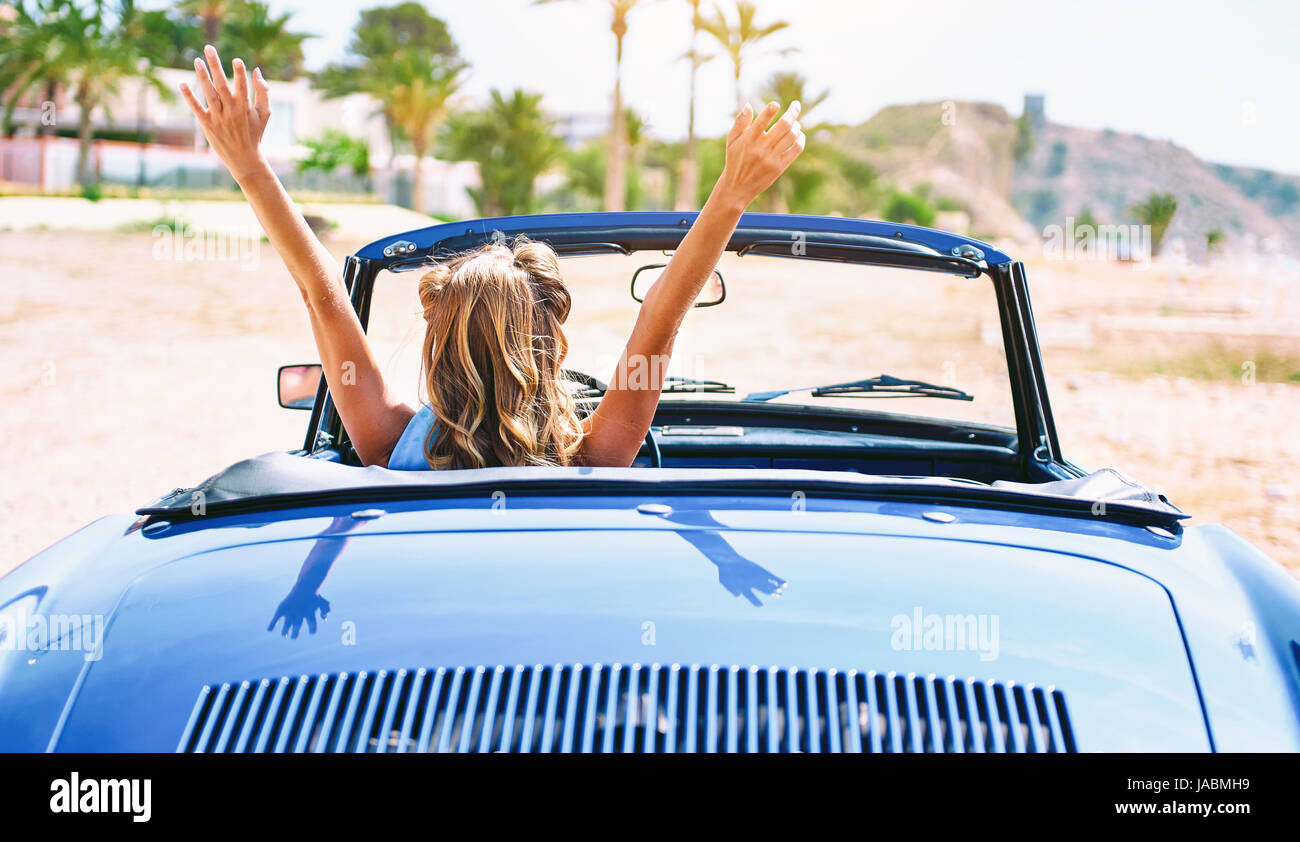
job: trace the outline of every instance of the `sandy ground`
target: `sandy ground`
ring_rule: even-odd
[[[149,233],[0,231],[0,390],[4,403],[0,448],[0,573],[104,513],[130,511],[174,487],[190,485],[246,456],[300,446],[307,415],[277,407],[273,382],[277,365],[316,360],[300,298],[270,246],[228,249],[220,260],[166,249]],[[1045,262],[1030,269],[1057,421],[1068,457],[1089,467],[1115,466],[1165,492],[1199,522],[1223,521],[1294,570],[1300,570],[1299,439],[1292,431],[1300,404],[1300,385],[1231,380],[1194,380],[1143,373],[1141,360],[1202,339],[1158,337],[1141,320],[1158,319],[1167,290],[1165,278],[1153,270]],[[990,342],[987,297],[970,285],[944,287],[926,319],[906,325],[896,315],[918,305],[913,288],[887,278],[869,297],[847,269],[814,286],[791,274],[788,260],[780,268],[749,272],[721,308],[693,313],[677,352],[687,375],[723,378],[741,390],[851,379],[883,371],[956,384],[982,397],[974,406],[947,401],[907,402],[905,411],[1007,421],[998,357]],[[626,292],[629,268],[590,261],[574,267],[573,366],[604,377],[636,311]],[[419,337],[413,274],[383,287],[376,301],[375,340],[380,357],[415,397],[414,353]],[[1268,325],[1247,325],[1243,357],[1291,341],[1270,336]],[[341,258],[362,243],[337,237],[329,246]]]
[[[129,199],[108,198],[93,202],[82,198],[31,196],[11,196],[0,199],[0,231],[33,231],[67,229],[69,220],[75,220],[76,230],[114,232],[129,225],[151,226],[161,220],[181,219],[186,224],[201,224],[208,229],[261,232],[251,206],[244,201]],[[430,224],[429,218],[404,208],[378,203],[341,203],[319,204],[306,203],[301,205],[304,213],[324,216],[349,233],[351,237],[368,242],[396,231],[409,230]]]

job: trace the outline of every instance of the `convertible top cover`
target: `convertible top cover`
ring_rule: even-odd
[[[474,496],[504,489],[516,494],[639,494],[649,496],[673,494],[746,494],[758,496],[789,496],[793,490],[828,496],[926,501],[971,506],[996,506],[1174,527],[1187,515],[1162,497],[1110,468],[1076,479],[1035,484],[998,481],[991,485],[959,478],[878,476],[845,471],[766,469],[663,468],[650,471],[634,468],[539,467],[500,467],[465,470],[396,471],[376,466],[353,467],[326,460],[275,452],[239,462],[190,489],[177,489],[136,512],[156,520],[193,520],[192,505],[201,496],[207,516],[348,502]]]

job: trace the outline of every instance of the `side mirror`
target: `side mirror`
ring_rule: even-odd
[[[278,400],[281,407],[290,409],[313,410],[322,372],[322,366],[318,364],[284,365],[278,369]]]
[[[667,264],[651,264],[638,269],[633,276],[631,286],[631,296],[638,302],[643,302],[646,294],[662,274]],[[694,307],[708,307],[715,306],[723,302],[726,296],[726,288],[722,275],[715,268],[710,279],[705,284],[697,298]]]

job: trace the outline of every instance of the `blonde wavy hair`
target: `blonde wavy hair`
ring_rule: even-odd
[[[563,326],[571,309],[571,296],[560,272],[558,257],[548,245],[520,238],[509,243],[485,245],[432,267],[419,281],[419,295],[426,323],[422,376],[427,398],[437,422],[423,449],[432,469],[453,469],[503,466],[572,464],[583,434],[573,398],[562,379],[562,365],[569,349]]]

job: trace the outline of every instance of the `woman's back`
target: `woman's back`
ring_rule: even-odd
[[[388,459],[387,468],[394,470],[430,470],[424,449],[426,441],[436,425],[436,418],[432,409],[427,405],[423,405],[406,427]]]

